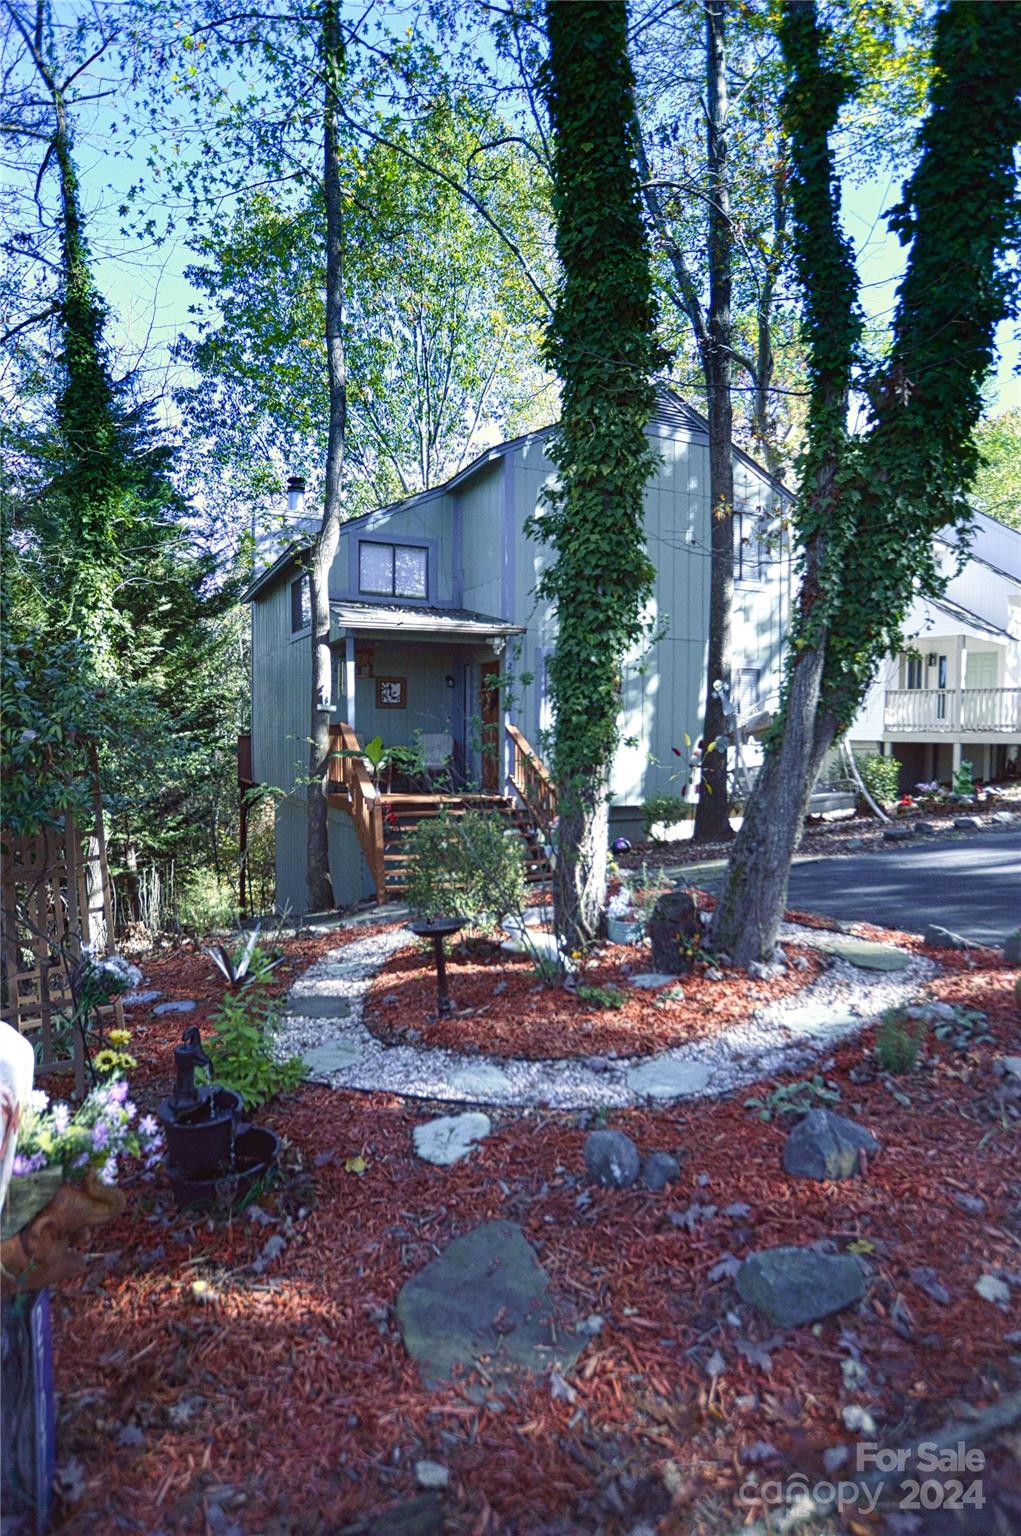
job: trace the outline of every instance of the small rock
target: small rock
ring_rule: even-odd
[[[1021,1056],[1001,1057],[996,1064],[1004,1076],[1021,1079]]]
[[[998,1305],[1004,1305],[1009,1302],[1011,1293],[1009,1285],[1005,1282],[992,1274],[983,1274],[976,1283],[974,1289],[983,1299]]]
[[[774,1325],[785,1329],[816,1321],[861,1300],[866,1290],[866,1272],[853,1254],[823,1254],[812,1248],[785,1246],[753,1253],[741,1266],[736,1275],[736,1286],[743,1300],[760,1312]]]
[[[648,989],[657,988],[676,981],[676,975],[655,972],[628,976],[628,983],[636,988]]]
[[[415,1473],[416,1481],[422,1489],[445,1489],[449,1482],[449,1471],[443,1464],[430,1460],[420,1460],[415,1463]]]
[[[823,1453],[823,1463],[826,1473],[831,1476],[847,1462],[850,1456],[850,1448],[844,1444],[828,1447]]]
[[[845,846],[850,850],[858,851],[865,846],[865,839],[855,836],[847,839]]]
[[[653,1151],[645,1158],[642,1168],[642,1181],[647,1190],[658,1192],[680,1175],[680,1164],[677,1158],[664,1151]]]
[[[154,1017],[172,1014],[185,1014],[195,1010],[198,1004],[193,1000],[184,999],[182,1000],[170,1001],[157,1005],[153,1010]]]
[[[598,1072],[606,1072],[612,1070],[614,1064],[611,1060],[604,1056],[591,1056],[584,1059],[586,1064],[591,1070]]]
[[[808,969],[810,963],[805,955],[796,955],[793,959],[793,965],[800,971],[804,971]]]
[[[1014,825],[1018,819],[1017,813],[1006,810],[997,810],[992,813],[992,820],[1003,825]]]
[[[971,1214],[982,1214],[985,1210],[985,1201],[980,1197],[961,1192],[955,1192],[952,1197],[958,1206]]]
[[[870,1155],[879,1150],[879,1144],[869,1132],[845,1117],[825,1109],[815,1109],[808,1112],[789,1133],[783,1152],[783,1167],[788,1174],[820,1180],[837,1180],[850,1178],[860,1171],[860,1152]]]
[[[121,1001],[123,1007],[128,1008],[147,1005],[162,996],[162,992],[158,990],[133,991],[123,995]]]
[[[964,949],[968,947],[968,941],[961,936],[939,925],[933,924],[927,924],[923,934],[923,943],[933,947],[951,949]]]
[[[911,840],[913,834],[910,826],[903,824],[893,824],[884,828],[882,834],[883,840],[890,842]]]
[[[578,1326],[576,1332],[594,1337],[599,1334],[604,1326],[605,1319],[599,1314],[593,1313],[583,1320]]]
[[[1021,928],[1006,936],[1003,946],[1003,958],[1009,963],[1016,963],[1021,964]]]
[[[584,1157],[589,1174],[596,1183],[604,1187],[627,1188],[634,1184],[640,1172],[641,1160],[637,1145],[621,1131],[598,1130],[590,1133],[585,1142]]]
[[[930,836],[935,835],[937,831],[936,826],[930,822],[923,819],[916,821],[913,825],[913,831],[915,835]]]
[[[963,815],[954,818],[953,825],[955,829],[967,831],[976,831],[981,829],[982,825],[981,819],[976,816]]]
[[[145,1444],[145,1435],[137,1425],[130,1424],[122,1427],[116,1438],[116,1444],[121,1447],[132,1448]]]
[[[920,1266],[909,1270],[909,1278],[932,1299],[941,1305],[948,1305],[952,1299],[950,1293],[939,1279],[935,1271],[930,1266]]]
[[[725,979],[724,974],[719,968],[712,966],[705,971],[705,979],[712,982],[721,982]]]
[[[874,1435],[877,1427],[874,1419],[870,1412],[860,1405],[854,1404],[845,1407],[842,1411],[842,1418],[846,1428],[854,1432],[859,1432],[870,1435]]]
[[[467,1156],[474,1144],[488,1136],[492,1128],[490,1117],[480,1112],[466,1112],[460,1115],[441,1117],[417,1126],[413,1130],[414,1149],[418,1157],[437,1166],[449,1166]]]

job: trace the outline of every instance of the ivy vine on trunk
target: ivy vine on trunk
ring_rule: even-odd
[[[556,553],[538,588],[557,605],[558,631],[549,677],[554,719],[553,764],[559,803],[558,856],[554,885],[555,925],[563,945],[584,944],[599,932],[605,900],[609,775],[618,739],[623,665],[643,633],[643,615],[655,573],[644,548],[643,491],[656,460],[645,431],[656,404],[652,377],[661,357],[655,339],[655,310],[636,165],[638,134],[627,42],[627,6],[619,0],[546,0],[549,59],[544,81],[553,135],[553,198],[562,278],[546,340],[546,357],[562,383],[562,413],[548,451],[560,475],[531,531]]]
[[[967,494],[978,463],[973,437],[982,410],[982,386],[991,368],[997,322],[1018,312],[1018,276],[1006,258],[1020,226],[1013,159],[1021,128],[1021,8],[990,0],[944,5],[937,16],[929,110],[919,134],[919,161],[889,222],[910,250],[892,325],[891,357],[882,367],[862,371],[860,386],[872,405],[867,431],[855,437],[847,432],[847,398],[858,367],[861,332],[853,255],[839,225],[839,194],[830,134],[857,85],[837,67],[813,2],[786,0],[779,32],[790,79],[782,107],[791,147],[794,258],[805,297],[810,386],[808,445],[802,459],[796,522],[802,553],[801,591],[793,624],[782,709],[732,854],[713,936],[740,965],[771,953],[783,914],[789,871],[813,784],[827,751],[850,724],[883,656],[900,646],[900,626],[916,593],[937,596],[945,583],[934,545],[935,534],[949,525],[964,533],[971,521]]]

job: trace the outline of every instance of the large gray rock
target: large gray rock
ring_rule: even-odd
[[[1021,928],[1007,935],[1003,947],[1003,956],[1005,961],[1009,963],[1021,963]]]
[[[413,1131],[413,1141],[416,1154],[423,1160],[438,1166],[448,1166],[466,1157],[476,1143],[488,1136],[492,1128],[490,1118],[481,1112],[466,1112],[455,1116],[444,1116],[416,1126]]]
[[[632,1140],[622,1132],[607,1130],[598,1130],[590,1133],[586,1139],[584,1150],[584,1158],[589,1174],[596,1183],[605,1187],[626,1188],[634,1184],[640,1172],[641,1160],[638,1148]]]
[[[825,1109],[815,1109],[808,1112],[790,1132],[783,1150],[783,1168],[791,1175],[823,1180],[839,1180],[851,1177],[860,1171],[860,1152],[870,1155],[879,1150],[879,1144],[869,1132],[845,1117]]]
[[[662,1191],[667,1184],[676,1180],[680,1172],[680,1162],[673,1155],[663,1151],[652,1151],[646,1158],[642,1167],[642,1181],[646,1189],[656,1192]]]
[[[691,971],[691,963],[683,947],[701,936],[702,920],[693,896],[685,889],[673,889],[659,898],[646,925],[646,934],[651,946],[653,967],[657,972],[671,976]]]
[[[767,1250],[751,1255],[737,1271],[736,1286],[742,1299],[762,1314],[775,1326],[789,1328],[821,1319],[861,1300],[866,1290],[866,1273],[855,1256],[850,1254],[824,1254],[812,1249],[786,1246]]]
[[[963,949],[968,947],[968,940],[938,924],[927,924],[923,934],[923,943],[929,946],[948,949]]]
[[[955,829],[967,831],[979,831],[983,825],[980,817],[964,815],[955,817],[953,821],[953,825]]]
[[[910,825],[901,823],[895,823],[883,828],[882,838],[888,842],[911,840],[914,834]]]
[[[483,1223],[448,1245],[438,1257],[404,1284],[398,1296],[395,1312],[406,1348],[419,1367],[428,1388],[449,1380],[458,1368],[469,1370],[483,1359],[486,1375],[498,1386],[519,1370],[537,1374],[555,1365],[563,1372],[572,1368],[586,1341],[556,1317],[547,1277],[519,1226],[506,1220]]]

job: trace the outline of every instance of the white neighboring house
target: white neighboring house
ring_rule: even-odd
[[[976,513],[974,533],[964,567],[952,577],[942,600],[916,600],[903,627],[913,649],[886,660],[847,736],[853,749],[895,756],[901,764],[900,791],[910,794],[919,782],[949,781],[963,759],[970,760],[976,780],[990,781],[1021,770],[1021,533],[982,513]],[[958,556],[958,536],[949,532],[938,536],[945,570],[954,570]]]

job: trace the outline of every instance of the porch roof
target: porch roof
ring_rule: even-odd
[[[932,615],[931,631],[937,632],[941,619],[950,618],[953,622],[953,630],[967,636],[983,640],[993,640],[1002,643],[1010,638],[1007,631],[944,596],[939,599],[928,599],[926,605]]]
[[[391,604],[332,599],[330,605],[334,625],[343,630],[389,632],[467,639],[478,641],[524,633],[526,627],[467,609],[447,607],[422,606],[408,607]]]

